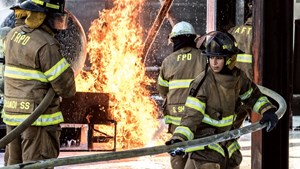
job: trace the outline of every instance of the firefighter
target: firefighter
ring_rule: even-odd
[[[248,13],[246,18],[247,18],[245,23],[241,25],[238,25],[230,29],[228,32],[233,35],[237,42],[238,46],[243,52],[243,53],[237,55],[237,60],[236,67],[237,67],[244,71],[248,77],[248,78],[253,79],[253,67],[252,62],[253,58],[252,53],[252,31],[253,33],[252,26],[252,3],[251,1],[248,5],[249,13]]]
[[[72,97],[76,92],[74,77],[74,73],[70,65],[61,54],[59,42],[54,37],[54,33],[58,30],[66,28],[66,23],[67,16],[64,12],[64,8],[65,4],[64,0],[26,0],[19,5],[23,17],[25,17],[25,24],[13,28],[7,35],[5,41],[5,61],[4,84],[4,98],[5,102],[2,114],[3,121],[6,125],[8,131],[12,130],[23,122],[36,108],[41,102],[49,89],[52,87],[56,94],[49,106],[38,119],[19,136],[14,139],[8,146],[8,165],[52,158],[57,158],[59,154],[61,129],[60,124],[64,121],[62,113],[60,110],[60,97]]]
[[[165,123],[169,125],[168,130],[169,133],[173,134],[174,130],[180,123],[181,117],[184,110],[184,106],[188,93],[188,89],[191,81],[200,73],[204,70],[207,61],[205,57],[201,55],[201,51],[198,49],[196,49],[196,44],[195,40],[196,36],[197,36],[193,27],[190,23],[183,21],[178,23],[173,27],[171,32],[169,36],[170,40],[173,44],[173,52],[164,59],[162,63],[158,80],[157,88],[160,94],[165,100],[163,107],[163,112]],[[171,165],[173,169],[183,169],[186,163],[187,157],[184,158],[176,156],[177,157],[171,157]]]
[[[261,123],[268,123],[267,132],[271,131],[277,124],[278,118],[275,112],[277,108],[269,101],[267,97],[263,95],[255,84],[248,78],[244,72],[234,66],[236,61],[236,55],[240,52],[232,35],[222,32],[214,31],[207,34],[203,37],[204,41],[203,46],[203,55],[207,56],[209,60],[209,68],[196,77],[191,84],[188,97],[185,104],[185,111],[180,124],[176,129],[171,139],[166,142],[166,146],[178,142],[200,138],[226,132],[232,130],[237,115],[236,111],[240,105],[244,104],[252,108],[253,112],[256,112],[262,115]],[[242,155],[240,151],[240,147],[236,139],[231,140],[205,146],[194,147],[186,150],[190,155],[191,161],[196,169],[238,169],[242,159]]]
[[[2,40],[4,40],[4,38],[7,34],[12,28],[17,26],[24,25],[25,23],[26,15],[26,11],[20,9],[19,5],[26,0],[17,0],[16,4],[11,7],[10,9],[14,11],[13,14],[13,16],[5,19],[14,19],[15,22],[11,25],[8,25],[11,27],[6,27],[0,28],[1,29],[0,31],[2,34],[3,30],[6,30],[6,34],[3,34]],[[8,157],[8,144],[6,147],[4,158],[4,163],[5,167],[7,165]],[[3,62],[2,73],[1,75],[3,83],[0,84],[3,89],[2,91],[4,91],[4,79],[3,75],[4,69],[4,55],[3,58]],[[3,56],[4,54],[4,49],[3,51]],[[7,133],[9,132],[8,130]]]

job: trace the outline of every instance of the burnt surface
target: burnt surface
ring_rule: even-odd
[[[64,118],[64,123],[68,123],[89,124],[101,124],[106,122],[112,118],[108,111],[109,101],[109,95],[105,93],[95,93],[81,92],[77,92],[74,97],[62,99],[61,108]]]

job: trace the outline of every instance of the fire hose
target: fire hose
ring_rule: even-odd
[[[30,116],[23,121],[20,125],[15,128],[0,140],[0,148],[3,148],[18,136],[35,121],[43,112],[47,109],[55,95],[53,88],[50,88],[45,96],[41,102],[37,107],[31,114]]]
[[[122,159],[143,156],[152,155],[175,151],[177,149],[185,150],[191,148],[195,146],[205,146],[214,143],[225,141],[236,138],[246,134],[260,130],[266,127],[268,123],[261,124],[257,122],[241,128],[218,134],[198,139],[182,142],[176,143],[172,145],[165,146],[165,145],[144,148],[129,150],[106,153],[92,154],[93,155],[74,156],[61,158],[42,160],[32,162],[13,165],[5,167],[2,167],[2,169],[20,169],[18,168],[27,169],[36,169],[50,167],[69,165],[80,164],[105,161]],[[287,107],[285,100],[281,96],[275,92],[269,89],[262,86],[258,86],[262,93],[268,96],[273,99],[278,103],[279,107],[277,111],[275,112],[280,120],[286,111]]]

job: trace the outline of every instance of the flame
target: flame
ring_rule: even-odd
[[[142,62],[143,34],[143,30],[138,21],[141,13],[144,0],[114,0],[113,4],[113,8],[104,10],[99,13],[99,17],[93,21],[89,29],[88,40],[88,51],[92,65],[91,71],[83,71],[76,79],[77,91],[110,93],[109,112],[113,114],[114,120],[117,121],[117,149],[126,149],[144,146],[151,141],[152,137],[159,125],[157,114],[157,107],[154,101],[150,97],[150,92],[145,88],[155,81],[149,78],[145,74],[145,68]],[[101,128],[102,131],[106,129]]]

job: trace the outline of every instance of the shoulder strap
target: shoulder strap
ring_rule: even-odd
[[[205,67],[205,72],[204,76],[201,80],[199,84],[198,84],[196,88],[192,88],[189,93],[190,96],[196,97],[197,93],[202,85],[206,77],[208,68],[208,62]]]

